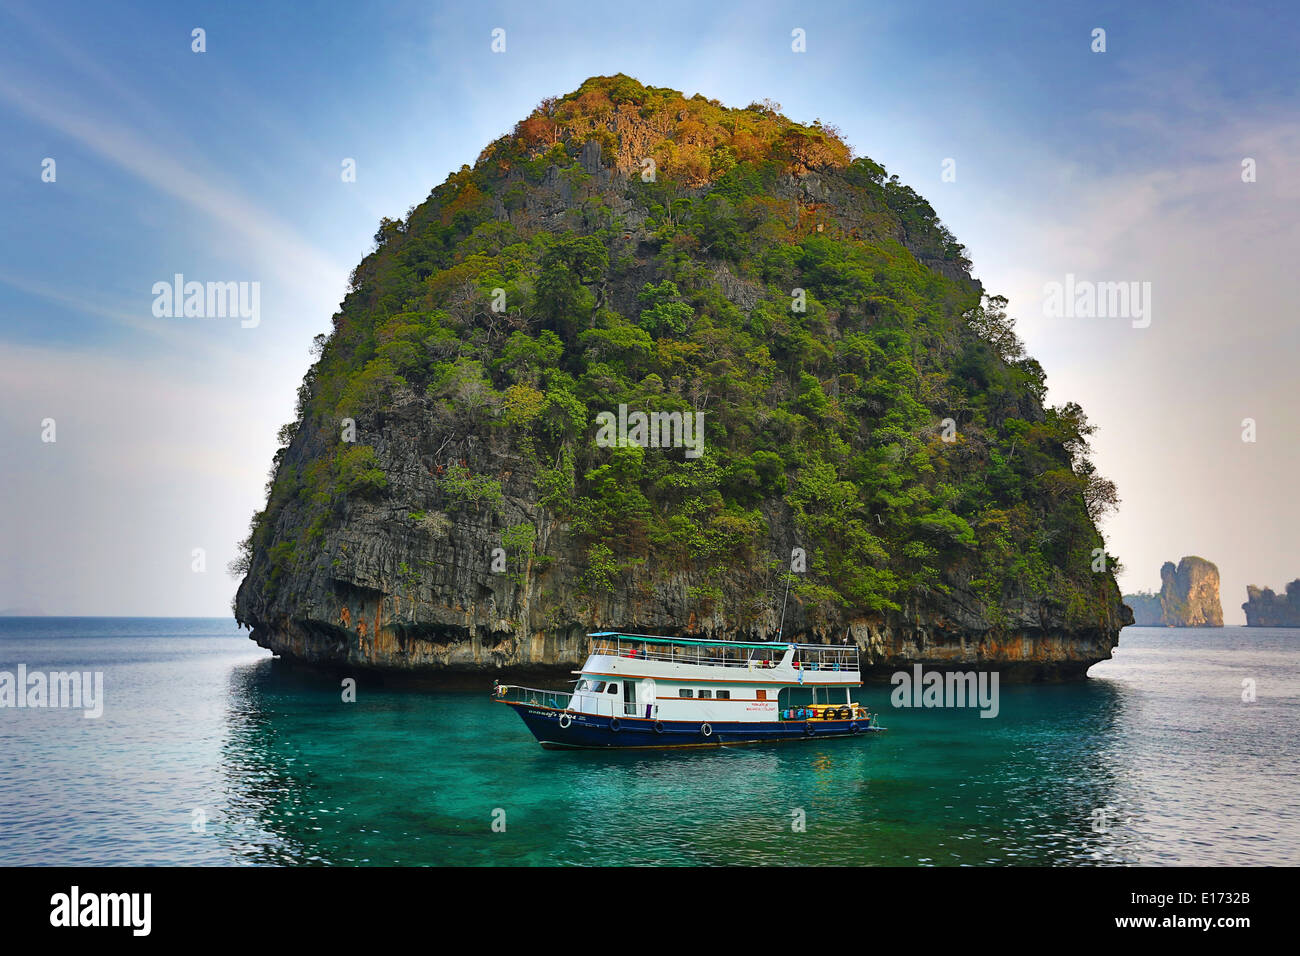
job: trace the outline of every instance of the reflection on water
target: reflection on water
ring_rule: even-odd
[[[740,863],[933,864],[1134,862],[1142,859],[1141,830],[1123,822],[1135,814],[1112,743],[1130,708],[1130,690],[1120,683],[1004,689],[1001,718],[982,720],[974,711],[888,710],[887,689],[865,689],[863,701],[888,713],[889,732],[867,738],[663,753],[546,751],[538,747],[514,714],[481,694],[416,692],[362,687],[356,704],[342,704],[337,683],[269,661],[237,669],[230,682],[229,730],[223,755],[231,828],[222,836],[231,853],[250,862],[492,864],[703,864]],[[806,817],[806,833],[792,830],[792,810]],[[496,811],[505,811],[505,833],[492,831]]]
[[[285,864],[314,861],[310,843],[299,838],[299,821],[294,821],[294,811],[305,805],[304,788],[291,771],[293,759],[283,760],[276,749],[275,715],[273,705],[268,708],[266,698],[275,696],[273,677],[277,662],[268,659],[232,668],[227,732],[222,752],[228,802],[218,826],[223,844],[241,861],[257,864]]]
[[[482,694],[385,688],[360,679],[356,703],[342,703],[339,682],[265,658],[225,622],[65,621],[0,622],[0,669],[17,665],[104,670],[107,708],[101,721],[64,711],[0,710],[0,863],[94,864],[229,863],[262,864],[969,864],[1300,864],[1300,810],[1294,805],[1300,725],[1300,632],[1233,628],[1196,631],[1127,628],[1115,660],[1095,666],[1087,683],[1058,686],[1002,686],[999,717],[984,720],[975,710],[894,709],[887,685],[864,688],[858,698],[882,715],[888,732],[856,738],[662,753],[545,751],[538,746],[514,713]],[[1242,680],[1254,681],[1257,700],[1242,701]]]
[[[1103,740],[1103,759],[1115,783],[1113,798],[1145,864],[1219,863],[1245,865],[1295,865],[1300,862],[1300,811],[1294,799],[1300,779],[1297,745],[1300,741],[1300,630],[1240,628],[1190,629],[1128,628],[1116,659],[1092,668],[1093,682],[1121,689],[1125,708],[1112,733]],[[1256,690],[1252,700],[1244,700],[1245,681]]]

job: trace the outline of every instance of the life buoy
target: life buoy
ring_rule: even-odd
[[[653,725],[653,729],[656,734],[661,734],[664,732],[664,728],[663,724],[661,720],[655,720]]]
[[[571,724],[573,719],[571,714],[567,713],[561,714],[558,722],[560,728],[567,729]]]
[[[616,733],[620,731],[621,727],[620,721],[618,717],[612,717],[609,724],[610,731]]]
[[[709,723],[706,722],[701,724],[700,731],[701,735],[707,738],[712,735],[713,729]]]

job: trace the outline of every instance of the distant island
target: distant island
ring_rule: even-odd
[[[1159,593],[1146,592],[1124,595],[1123,600],[1133,611],[1135,626],[1193,627],[1223,627],[1219,573],[1216,565],[1198,556],[1184,556],[1176,566],[1171,562],[1165,562],[1161,569],[1162,588]]]
[[[1247,586],[1248,600],[1242,606],[1247,618],[1247,626],[1264,627],[1300,627],[1300,579],[1296,579],[1285,586],[1286,595],[1278,596],[1271,588],[1260,589],[1253,585]]]

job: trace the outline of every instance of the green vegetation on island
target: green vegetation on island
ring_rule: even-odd
[[[297,421],[285,427],[265,509],[256,516],[239,570],[252,571],[241,592],[246,620],[277,602],[276,582],[315,560],[326,530],[345,521],[352,504],[395,494],[378,445],[392,409],[414,402],[448,448],[429,448],[431,498],[392,502],[412,522],[504,509],[502,468],[466,450],[465,436],[511,450],[511,476],[527,475],[535,506],[565,530],[579,575],[540,590],[571,589],[594,599],[651,576],[687,573],[699,612],[752,620],[726,582],[741,564],[784,571],[792,545],[807,551],[807,573],[793,576],[793,592],[810,626],[858,616],[906,618],[958,585],[973,595],[986,626],[999,629],[1018,605],[1039,604],[1064,628],[1117,629],[1118,592],[1095,520],[1117,497],[1088,459],[1089,423],[1079,406],[1044,407],[1044,370],[1023,352],[1005,302],[970,279],[965,252],[922,198],[869,158],[854,158],[833,127],[793,123],[770,102],[735,110],[619,76],[593,78],[571,95],[547,101],[400,219],[384,219],[300,390]],[[695,459],[676,449],[596,446],[596,415],[622,405],[649,411],[704,412],[705,451]],[[545,574],[550,557],[533,564],[511,562],[512,573]],[[532,537],[513,529],[515,549],[538,547],[532,521]],[[355,443],[340,438],[344,418],[359,424]]]

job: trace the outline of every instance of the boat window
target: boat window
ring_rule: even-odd
[[[611,694],[616,694],[619,689],[618,683],[614,682],[610,682],[607,686],[607,692]]]
[[[730,690],[718,690],[716,693],[716,698],[723,700],[730,700]]]
[[[757,700],[766,700],[766,689],[758,689],[757,692]]]
[[[606,682],[597,680],[590,682],[589,689],[593,692],[598,693],[603,692]]]
[[[692,698],[694,695],[692,689],[683,688],[679,690],[679,696],[682,698]]]
[[[699,693],[699,699],[711,699],[713,696],[713,691],[705,689],[701,689]]]
[[[581,692],[586,690],[588,686],[588,682],[585,680],[579,680],[575,688],[575,692]]]

